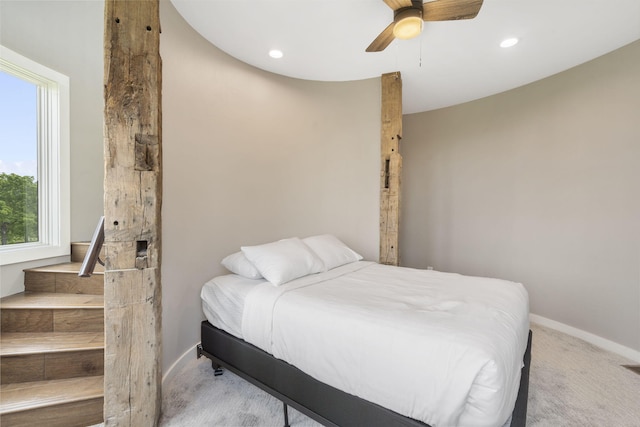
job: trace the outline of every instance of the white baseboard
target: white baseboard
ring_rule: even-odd
[[[163,375],[162,380],[162,384],[168,383],[172,381],[174,377],[178,374],[185,365],[197,357],[197,352],[196,348],[199,343],[199,341],[186,351],[171,365]]]
[[[609,340],[579,329],[535,314],[530,314],[530,321],[581,339],[587,342],[606,350],[620,355],[636,362],[640,362],[640,352]]]

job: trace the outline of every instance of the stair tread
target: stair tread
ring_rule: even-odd
[[[98,349],[104,349],[105,340],[103,332],[5,332],[0,335],[0,356],[13,356],[30,354],[53,353],[69,351],[78,351]]]
[[[82,262],[70,262],[68,263],[63,263],[40,267],[35,268],[25,269],[25,271],[34,272],[72,273],[78,273],[81,268]],[[96,264],[95,269],[93,274],[99,275],[104,273],[104,268],[101,264]]]
[[[43,407],[103,397],[104,376],[92,376],[58,380],[4,384],[0,386],[0,413],[4,414],[28,410]]]
[[[0,299],[0,308],[3,309],[97,309],[104,309],[104,295],[82,294],[73,294],[40,292],[22,292],[17,294],[11,295]]]

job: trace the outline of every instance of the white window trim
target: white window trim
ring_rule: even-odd
[[[0,246],[0,265],[4,265],[70,255],[70,117],[69,78],[64,75],[35,62],[0,45],[0,69],[15,75],[40,86],[38,93],[39,105],[38,153],[39,195],[39,242]],[[47,187],[39,184],[45,182]]]

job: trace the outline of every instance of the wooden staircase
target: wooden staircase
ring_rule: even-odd
[[[72,246],[71,262],[63,264],[25,270],[25,292],[0,299],[0,423],[1,427],[18,426],[46,426],[83,427],[103,422],[104,312],[104,274],[100,265],[91,278],[80,278],[77,274],[89,244],[76,242]]]

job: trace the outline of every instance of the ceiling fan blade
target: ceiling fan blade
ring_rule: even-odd
[[[411,0],[382,0],[394,11],[398,9],[412,6],[412,4]]]
[[[472,19],[477,15],[483,3],[483,0],[435,0],[423,4],[423,21],[442,21],[453,20]]]
[[[393,29],[395,25],[395,22],[393,22],[387,26],[366,49],[366,52],[378,52],[384,50],[395,38],[393,33]]]

